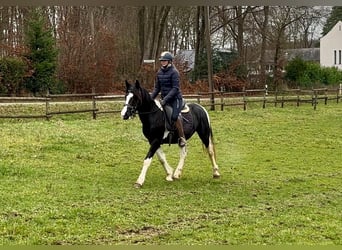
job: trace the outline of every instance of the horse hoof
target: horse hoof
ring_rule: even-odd
[[[218,179],[222,176],[215,174],[217,175],[213,175],[213,178],[216,179]]]
[[[171,176],[167,176],[166,179],[166,181],[172,182],[173,181],[173,177]]]
[[[174,180],[179,180],[180,178],[179,174],[178,176],[175,176],[174,174],[173,179]]]
[[[138,188],[137,189],[142,187],[142,184],[136,183],[134,184],[134,188]]]

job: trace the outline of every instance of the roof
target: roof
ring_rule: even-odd
[[[299,49],[292,49],[284,50],[281,55],[280,57],[285,59],[289,61],[297,57],[298,57],[305,61],[314,61],[319,62],[320,60],[320,48],[303,48]],[[268,63],[272,63],[274,60],[274,55],[275,51],[273,50],[267,50],[266,53],[265,57],[265,61]]]

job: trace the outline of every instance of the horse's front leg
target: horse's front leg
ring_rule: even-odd
[[[180,147],[180,158],[176,169],[173,175],[173,179],[179,179],[181,175],[183,168],[186,156],[187,156],[187,150],[186,146],[182,146],[184,147]]]
[[[140,188],[143,184],[145,182],[146,174],[150,165],[151,165],[152,159],[154,155],[158,148],[160,148],[160,143],[158,140],[154,140],[151,144],[150,142],[150,148],[144,160],[142,169],[140,174],[135,184],[136,189],[137,188]]]
[[[173,177],[172,176],[173,172],[173,168],[171,167],[170,166],[167,161],[166,158],[165,154],[161,148],[160,146],[156,152],[157,155],[159,160],[163,166],[165,170],[167,177],[166,175],[166,180],[169,181],[173,181]]]

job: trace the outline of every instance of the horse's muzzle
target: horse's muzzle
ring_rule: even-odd
[[[125,120],[129,119],[131,117],[126,114],[122,116],[122,119]]]

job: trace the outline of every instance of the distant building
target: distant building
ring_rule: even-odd
[[[327,34],[320,39],[320,63],[322,66],[331,67],[333,66],[342,69],[342,21],[339,21]]]
[[[302,48],[300,49],[289,49],[283,50],[279,53],[278,58],[277,64],[278,70],[284,73],[285,71],[285,67],[287,63],[295,58],[300,58],[304,61],[309,61],[319,63],[320,61],[320,48]],[[275,50],[265,50],[265,56],[264,60],[265,64],[265,73],[269,76],[273,76],[273,72],[275,65],[274,56],[275,58]],[[248,69],[249,73],[248,76],[251,77],[259,76],[261,68],[260,61],[260,56],[257,60],[248,63]]]

